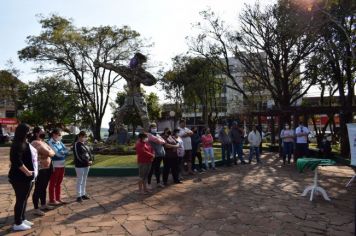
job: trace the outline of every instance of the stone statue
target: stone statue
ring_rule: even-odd
[[[138,112],[143,125],[144,130],[148,131],[149,125],[149,120],[146,102],[141,92],[140,87],[141,83],[147,86],[152,86],[157,82],[156,78],[151,74],[142,68],[142,64],[147,61],[147,57],[140,53],[136,53],[130,61],[129,66],[116,65],[109,63],[102,63],[98,61],[94,61],[94,67],[97,68],[101,67],[106,69],[111,70],[117,73],[125,79],[127,83],[127,94],[124,105],[115,113],[115,134],[118,134],[119,129],[123,122],[123,118],[127,112],[129,112],[132,108],[136,108]]]

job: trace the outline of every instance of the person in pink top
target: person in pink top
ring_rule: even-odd
[[[209,166],[208,159],[210,159],[212,168],[213,170],[217,169],[215,167],[214,153],[213,148],[213,143],[214,141],[209,128],[207,128],[204,135],[203,134],[201,139],[202,143],[202,146],[204,150],[204,158],[206,169],[209,169]]]
[[[292,156],[295,136],[294,130],[290,129],[290,125],[287,123],[280,133],[280,138],[282,139],[283,145],[283,165],[287,164],[286,163],[286,158],[288,158],[288,164],[290,164]]]

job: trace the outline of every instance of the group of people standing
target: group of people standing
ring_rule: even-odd
[[[44,216],[46,211],[52,209],[56,206],[67,203],[61,198],[61,186],[64,175],[66,157],[69,155],[69,150],[61,141],[62,137],[60,129],[54,129],[50,134],[49,140],[45,142],[46,134],[42,128],[36,127],[30,133],[30,127],[26,124],[21,124],[16,128],[14,140],[10,150],[10,161],[9,180],[15,192],[16,200],[14,211],[15,224],[13,226],[13,230],[17,231],[30,229],[33,223],[27,220],[25,215],[27,200],[34,185],[35,186],[32,198],[36,216]],[[171,172],[174,184],[182,184],[183,175],[194,175],[194,172],[202,172],[209,169],[216,170],[213,145],[214,139],[209,128],[205,128],[202,135],[199,134],[197,127],[190,129],[186,127],[186,122],[181,120],[177,129],[165,128],[163,134],[158,134],[157,125],[153,122],[149,127],[148,133],[140,133],[136,144],[136,149],[139,174],[139,180],[138,185],[140,193],[145,194],[149,193],[150,189],[147,185],[151,185],[152,175],[156,177],[157,186],[163,187],[168,185],[168,177]],[[253,127],[247,138],[250,145],[250,151],[248,162],[243,159],[243,146],[245,138],[245,133],[243,129],[237,122],[233,122],[231,127],[224,124],[218,132],[218,138],[221,143],[222,161],[226,166],[237,165],[239,159],[241,164],[250,164],[255,155],[257,163],[261,163],[260,156],[260,147],[262,136],[257,127]],[[87,140],[87,135],[85,131],[81,131],[76,137],[72,147],[77,178],[76,190],[78,203],[91,198],[86,193],[86,182],[89,170],[93,160],[92,154],[86,144]],[[287,159],[290,164],[294,145],[296,149],[295,162],[298,157],[307,155],[308,149],[308,138],[309,130],[301,122],[294,132],[287,123],[280,134],[283,144],[283,161],[285,165]],[[48,185],[49,203],[48,205],[46,199]],[[161,165],[163,161],[163,172],[161,180]],[[204,165],[201,151],[202,149],[204,154]],[[198,158],[198,164],[195,163]]]
[[[140,133],[136,145],[136,149],[140,180],[139,181],[139,190],[142,194],[146,194],[150,191],[146,184],[151,185],[151,180],[154,173],[156,178],[157,186],[163,187],[168,185],[168,177],[171,172],[175,184],[182,183],[183,175],[194,175],[194,172],[200,171],[201,172],[209,169],[209,158],[211,162],[211,169],[215,171],[215,164],[213,146],[213,142],[214,140],[209,129],[205,129],[203,136],[199,136],[197,128],[190,129],[186,127],[186,122],[182,119],[179,123],[179,127],[172,131],[170,128],[165,128],[161,136],[157,131],[157,125],[153,122],[149,127],[148,133]],[[204,167],[201,152],[201,147],[203,148],[205,161]],[[161,165],[163,161],[162,183],[161,180]],[[198,165],[194,164],[197,157],[199,163]]]
[[[291,129],[290,125],[287,123],[283,129],[281,130],[280,137],[282,141],[283,153],[282,155],[283,159],[283,164],[285,165],[287,160],[289,165],[291,162],[292,157],[293,153],[294,153],[294,161],[296,164],[297,159],[301,157],[308,156],[308,136],[310,133],[309,129],[303,125],[303,122],[300,122],[298,127],[295,130]],[[294,152],[294,148],[295,148],[295,152]]]
[[[157,125],[153,123],[149,127],[148,133],[141,133],[136,144],[137,159],[139,170],[139,191],[143,194],[147,194],[150,188],[146,184],[151,185],[151,180],[154,172],[157,182],[157,186],[162,187],[167,186],[169,173],[171,173],[173,178],[173,183],[182,183],[182,175],[194,175],[195,172],[203,172],[210,169],[216,171],[213,145],[214,139],[209,128],[204,128],[201,136],[197,127],[193,127],[192,130],[186,127],[186,121],[180,120],[178,128],[172,131],[167,127],[160,136],[157,131]],[[243,165],[247,163],[244,161],[242,152],[244,137],[244,133],[241,127],[235,121],[230,129],[227,125],[221,128],[218,135],[221,143],[223,161],[227,166],[231,166],[231,153],[235,164],[237,164],[237,157]],[[259,147],[261,142],[261,136],[259,131],[255,127],[248,135],[251,149],[248,163],[251,163],[253,156],[255,155],[258,163],[260,163],[259,155],[260,155]],[[163,174],[161,183],[161,166],[163,160]],[[203,160],[202,151],[204,155],[204,165]],[[198,158],[198,163],[195,162]]]
[[[34,207],[34,214],[40,216],[44,216],[46,211],[51,210],[56,206],[67,203],[61,197],[62,182],[64,177],[65,161],[69,153],[69,149],[62,143],[62,137],[61,132],[58,128],[51,131],[49,140],[46,143],[46,133],[42,128],[38,127],[33,128],[32,132],[27,124],[22,123],[16,128],[14,140],[10,149],[10,168],[8,176],[10,183],[15,191],[16,201],[14,211],[15,224],[13,226],[13,231],[21,231],[30,229],[34,224],[26,219],[26,214],[27,201],[34,185],[32,200]],[[81,202],[84,199],[89,199],[86,193],[86,180],[91,162],[91,153],[85,144],[87,137],[85,131],[81,131],[77,136],[73,146],[74,160],[77,177],[77,201]],[[49,200],[48,205],[46,200],[47,196],[47,186],[49,194]]]
[[[231,154],[232,154],[233,161],[236,166],[239,158],[241,164],[250,164],[255,155],[257,163],[261,163],[260,156],[260,145],[262,141],[262,137],[256,126],[253,126],[252,131],[248,134],[247,138],[250,146],[250,152],[248,162],[246,162],[243,156],[243,147],[245,140],[245,133],[242,127],[235,120],[230,127],[226,124],[221,127],[218,133],[218,138],[221,144],[222,155],[222,159],[223,163],[227,166],[231,166]]]

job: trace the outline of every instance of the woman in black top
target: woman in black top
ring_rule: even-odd
[[[29,125],[22,123],[16,128],[14,140],[10,150],[10,162],[11,164],[8,176],[9,180],[15,192],[16,200],[14,211],[15,224],[12,230],[19,231],[31,229],[32,224],[34,223],[27,221],[25,215],[27,200],[30,194],[33,183],[38,173],[37,160],[37,151],[27,142],[27,138],[29,134],[30,130]]]
[[[89,148],[84,144],[87,142],[87,135],[85,131],[80,131],[73,146],[74,160],[76,173],[77,175],[77,183],[76,187],[77,193],[77,202],[82,202],[82,200],[86,200],[90,198],[88,196],[86,193],[86,183],[89,170],[89,166],[92,165],[92,155]]]

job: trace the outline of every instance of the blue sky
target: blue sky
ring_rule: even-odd
[[[76,26],[86,26],[115,25],[119,27],[123,25],[128,25],[133,29],[141,33],[142,37],[146,38],[155,44],[151,51],[150,64],[158,65],[169,66],[171,58],[180,53],[185,53],[187,49],[185,37],[190,35],[194,32],[190,25],[200,20],[199,12],[209,7],[222,16],[224,20],[232,25],[237,25],[238,21],[237,17],[245,3],[250,4],[254,4],[256,0],[142,0],[59,0],[55,1],[51,0],[3,0],[1,3],[0,26],[0,69],[4,68],[7,60],[12,59],[16,67],[22,71],[20,78],[23,81],[34,80],[39,76],[31,71],[33,64],[28,62],[24,63],[17,60],[17,51],[26,46],[25,41],[27,36],[32,35],[38,35],[41,29],[36,15],[41,14],[45,16],[55,13],[65,17],[72,18]],[[103,123],[105,128],[110,117],[111,112],[109,107]],[[151,88],[147,90],[155,91],[163,98],[162,94],[158,92],[157,88]],[[268,3],[276,2],[273,0]]]

